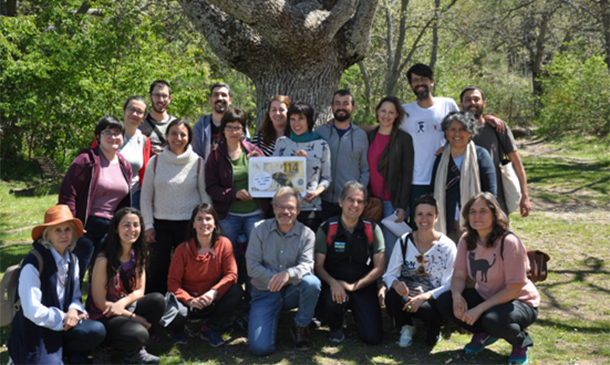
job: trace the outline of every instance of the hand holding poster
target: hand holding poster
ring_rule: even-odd
[[[249,159],[249,192],[252,197],[272,197],[277,190],[283,186],[291,186],[303,196],[306,194],[306,157],[253,157]]]

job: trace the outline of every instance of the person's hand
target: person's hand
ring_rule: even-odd
[[[410,298],[410,300],[404,305],[403,310],[408,312],[413,313],[417,312],[419,308],[427,299],[425,294],[421,294],[414,297]]]
[[[453,306],[454,316],[459,319],[462,318],[463,314],[468,310],[468,306],[465,300],[461,294],[457,294],[456,296],[454,293],[453,298]]]
[[[296,151],[294,155],[296,157],[307,157],[307,153],[306,151],[301,149],[301,150]]]
[[[200,297],[196,298],[194,298],[188,301],[187,302],[187,306],[191,307],[189,308],[199,309],[203,309],[203,304],[200,299]]]
[[[378,297],[380,305],[382,308],[385,306],[385,298],[386,288],[384,284],[383,283],[379,283],[381,284],[378,284]]]
[[[242,189],[236,192],[236,198],[243,201],[248,201],[252,199],[251,195],[249,193],[246,189]]]
[[[495,128],[498,133],[502,133],[506,128],[506,122],[501,119],[493,115],[489,114],[488,115],[484,115],[484,119],[486,123]]]
[[[150,329],[152,325],[143,317],[136,314],[134,314],[130,319],[140,324],[146,328],[146,330],[148,330]]]
[[[210,306],[216,298],[217,296],[217,292],[214,290],[212,289],[200,296],[200,302],[202,302],[204,308],[205,307]]]
[[[436,150],[435,155],[436,156],[440,155],[444,152],[445,148],[445,146],[441,146],[440,148]]]
[[[311,203],[318,195],[314,192],[310,192],[312,193],[307,193],[305,197],[303,198],[306,202]]]
[[[528,217],[531,209],[531,204],[528,196],[523,194],[520,203],[520,213],[522,217]]]
[[[154,243],[156,242],[155,235],[156,235],[155,230],[154,228],[150,228],[145,231],[145,237],[148,243]]]
[[[289,279],[289,274],[288,272],[284,270],[273,275],[269,282],[268,287],[269,291],[276,292],[281,290],[285,284]]]
[[[255,150],[246,155],[247,159],[248,159],[252,157],[262,157],[258,151]]]
[[[478,306],[464,312],[460,320],[463,322],[471,326],[477,321],[482,313],[482,312],[479,308],[479,306]]]
[[[346,291],[351,292],[355,291],[356,283],[348,283],[344,281],[339,281],[340,283]]]
[[[404,222],[406,216],[406,212],[405,210],[401,208],[397,208],[395,212],[397,216],[397,218],[394,222],[399,223]]]
[[[80,319],[79,318],[78,312],[74,309],[70,309],[64,316],[63,321],[63,327],[64,331],[66,331],[72,328],[77,325]]]
[[[392,288],[395,290],[398,295],[403,296],[407,295],[409,294],[409,290],[405,282],[399,280],[395,280],[392,284]]]
[[[88,313],[84,312],[86,313],[81,313],[79,312],[78,316],[79,320],[84,320],[89,319],[89,317]]]
[[[113,303],[105,309],[103,313],[105,317],[110,317],[114,316],[123,315],[125,310],[125,306],[123,302],[119,300],[119,301]]]
[[[339,304],[343,304],[347,299],[347,295],[343,286],[339,281],[335,280],[330,284],[331,296],[333,301]]]

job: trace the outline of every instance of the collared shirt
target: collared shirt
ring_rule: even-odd
[[[56,331],[63,331],[63,319],[65,314],[60,308],[54,307],[46,307],[41,303],[42,297],[41,284],[39,272],[33,265],[29,264],[23,267],[20,273],[18,291],[24,316],[38,326],[44,327]],[[69,264],[69,252],[66,250],[63,257],[53,248],[50,249],[57,267],[57,285],[56,289],[60,305],[63,306],[65,298],[65,282],[67,275]],[[75,268],[74,283],[74,290],[69,309],[74,309],[82,313],[86,313],[81,301],[81,296],[79,272],[78,262],[75,256],[74,270]]]
[[[290,276],[287,284],[298,285],[304,276],[313,273],[315,236],[313,231],[296,220],[290,231],[285,234],[278,229],[275,217],[255,223],[251,234],[246,254],[247,271],[252,280],[252,284],[258,291],[267,291],[269,282],[272,276],[279,272],[286,270]]]

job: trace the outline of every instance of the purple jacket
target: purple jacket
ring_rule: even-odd
[[[94,148],[86,148],[80,151],[79,154],[72,163],[69,168],[62,183],[59,194],[58,204],[64,204],[68,206],[74,216],[82,221],[85,226],[89,215],[91,207],[91,201],[95,195],[96,189],[100,174],[100,156],[101,152],[98,146]],[[124,176],[129,187],[131,185],[132,175],[131,165],[121,154],[117,152],[118,159]],[[127,207],[131,205],[131,194],[127,194],[124,199],[122,199],[117,208]]]
[[[225,141],[221,141],[216,149],[210,153],[207,159],[205,169],[205,174],[206,190],[213,201],[213,205],[218,215],[220,220],[226,219],[228,215],[233,201],[237,200],[236,195],[237,191],[233,190],[233,166],[229,157],[227,145]],[[242,146],[247,154],[257,150],[262,158],[264,156],[263,152],[256,146],[245,140],[241,142]],[[256,198],[259,203],[264,218],[268,218],[269,204],[269,199]]]

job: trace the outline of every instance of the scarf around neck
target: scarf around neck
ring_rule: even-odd
[[[301,135],[296,135],[292,130],[290,133],[290,139],[295,142],[299,143],[310,142],[314,140],[321,139],[322,139],[322,136],[314,132],[310,131],[305,132]]]

